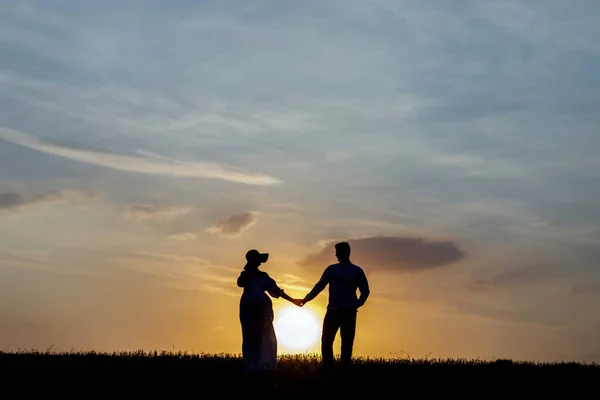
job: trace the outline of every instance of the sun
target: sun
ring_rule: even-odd
[[[314,314],[308,308],[288,307],[280,309],[274,323],[274,327],[278,341],[280,341],[282,345],[290,350],[297,351],[307,350],[316,343],[318,342],[320,333],[320,325]]]

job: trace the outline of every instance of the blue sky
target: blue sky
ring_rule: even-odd
[[[21,336],[24,346],[44,346],[52,336],[38,326],[50,326],[54,332],[83,332],[93,310],[116,335],[80,334],[59,345],[96,347],[161,346],[180,331],[136,341],[144,323],[130,326],[130,343],[115,322],[124,316],[90,294],[114,284],[114,297],[141,306],[144,296],[132,297],[130,284],[152,297],[169,297],[186,311],[171,317],[183,322],[195,313],[205,319],[210,311],[192,309],[190,303],[214,296],[225,314],[217,325],[238,330],[234,281],[246,249],[256,247],[272,253],[270,272],[299,296],[311,288],[319,269],[333,261],[327,243],[353,239],[362,252],[354,255],[374,282],[373,306],[363,312],[366,322],[390,332],[380,348],[370,344],[368,331],[357,347],[371,354],[407,350],[437,355],[522,357],[546,359],[600,357],[600,320],[594,310],[600,305],[600,215],[599,196],[600,56],[600,4],[594,1],[290,1],[252,1],[5,2],[0,7],[0,260],[2,297],[23,306],[0,308],[0,323],[6,327],[5,343]],[[210,351],[236,351],[236,330],[227,340],[179,338],[182,346]],[[86,295],[76,311],[58,293],[72,293],[72,278]],[[148,320],[171,318],[167,311],[146,310]],[[434,335],[416,338],[433,327],[451,342]],[[460,327],[481,334],[466,341]],[[306,258],[320,261],[313,270],[302,266]],[[46,311],[33,311],[42,303],[54,305]],[[461,257],[444,258],[449,248]]]

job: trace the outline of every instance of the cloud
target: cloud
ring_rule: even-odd
[[[421,238],[382,236],[374,236],[347,240],[351,247],[353,262],[366,268],[370,271],[381,271],[402,273],[423,271],[452,264],[463,259],[467,254],[452,241],[427,241]],[[334,246],[337,241],[329,241],[320,252],[309,255],[298,263],[301,267],[322,270],[328,265],[336,263]]]
[[[528,286],[544,282],[545,280],[562,277],[564,274],[560,269],[554,266],[544,264],[542,265],[533,265],[514,268],[507,270],[500,271],[496,268],[489,268],[474,274],[472,281],[467,282],[466,287],[473,292],[489,290],[496,288],[501,288],[523,286]]]
[[[57,265],[49,261],[48,254],[36,251],[35,250],[25,251],[17,249],[0,249],[0,264],[25,267],[38,270],[51,270]]]
[[[204,230],[208,233],[219,233],[231,236],[237,236],[248,229],[257,222],[256,213],[248,211],[249,212],[244,212],[233,215],[225,219],[218,221],[212,226]]]
[[[25,204],[25,201],[21,195],[17,193],[0,193],[0,209],[8,209],[17,208]]]
[[[157,175],[187,177],[222,179],[228,181],[253,185],[271,185],[282,183],[280,179],[266,175],[251,172],[219,163],[197,162],[188,162],[171,159],[140,150],[137,156],[116,154],[111,152],[93,150],[83,146],[68,146],[65,142],[61,145],[39,139],[21,132],[0,127],[0,138],[12,143],[49,154],[73,160],[122,171],[134,172]]]
[[[395,308],[399,303],[412,308],[416,306],[430,308],[445,315],[456,314],[474,316],[480,318],[524,324],[529,324],[537,326],[557,327],[561,325],[551,318],[543,316],[538,313],[532,313],[520,308],[511,307],[507,305],[503,306],[498,306],[491,303],[475,300],[458,298],[448,293],[441,294],[426,289],[424,290],[420,285],[403,291],[385,292],[380,292],[372,294],[369,301],[379,301],[396,303]],[[444,289],[437,287],[441,293]]]
[[[570,293],[574,295],[595,295],[600,293],[600,283],[588,283],[586,284],[581,284],[575,285],[570,289]]]
[[[200,258],[192,256],[185,256],[170,254],[150,252],[148,251],[138,251],[134,253],[126,252],[118,255],[125,257],[132,257],[143,260],[177,264],[207,265],[212,265],[210,261]]]
[[[94,193],[90,191],[70,190],[59,190],[42,193],[26,199],[21,194],[14,192],[10,192],[0,193],[0,210],[17,210],[27,206],[44,203],[50,203],[63,201],[70,198],[81,197],[89,198],[94,196]]]
[[[200,290],[209,292],[236,296],[240,295],[234,281],[239,273],[238,269],[212,263],[206,260],[190,256],[184,256],[146,252],[136,252],[120,255],[114,264],[120,267],[141,274],[152,276],[159,278],[157,284],[182,290]]]
[[[197,235],[193,233],[189,232],[183,232],[185,233],[174,234],[167,236],[168,241],[169,240],[184,241],[189,241],[197,239]]]
[[[292,274],[283,274],[271,273],[271,275],[276,281],[278,285],[283,289],[290,291],[294,291],[307,292],[311,290],[315,282],[311,280],[306,280],[302,278]]]
[[[137,205],[131,207],[122,214],[124,218],[140,221],[145,221],[149,220],[158,221],[162,221],[171,220],[189,212],[193,208],[189,206],[168,206],[146,205]]]

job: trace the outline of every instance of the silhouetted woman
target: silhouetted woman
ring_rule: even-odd
[[[246,373],[269,370],[276,370],[277,344],[273,323],[274,314],[271,300],[269,295],[275,298],[281,297],[299,306],[299,300],[289,297],[266,272],[259,270],[259,266],[267,261],[269,253],[261,253],[253,249],[246,253],[247,262],[237,281],[237,285],[244,289],[240,302],[239,314],[242,331],[242,354]]]

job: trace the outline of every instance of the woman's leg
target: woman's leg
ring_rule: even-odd
[[[242,331],[242,355],[246,372],[252,372],[257,368],[260,361],[262,333],[261,324],[262,326],[260,312],[254,304],[244,304],[240,309],[240,319]]]
[[[277,366],[277,341],[273,325],[274,315],[271,300],[267,299],[262,310],[261,323],[261,331],[260,367],[261,370],[275,370]]]

